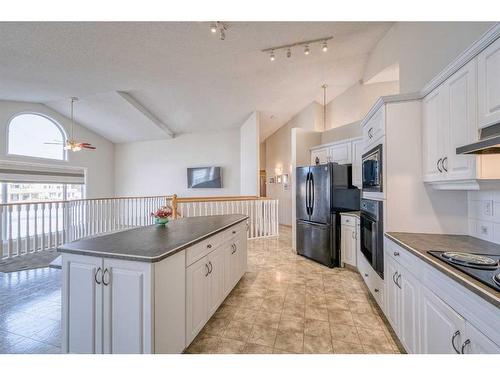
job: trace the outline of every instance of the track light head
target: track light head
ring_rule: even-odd
[[[211,23],[210,27],[210,31],[213,33],[216,33],[217,31],[217,24],[215,23]]]
[[[286,53],[286,57],[289,58],[291,57],[291,50],[292,49],[288,48]]]
[[[310,50],[308,45],[305,45],[304,53],[305,55],[309,55],[310,54]]]
[[[274,50],[271,50],[270,57],[270,61],[275,61],[275,57]]]
[[[327,52],[328,50],[327,41],[324,41],[322,45],[322,50],[323,52]]]
[[[220,31],[220,40],[225,40],[225,36],[226,37],[224,28],[221,28]]]

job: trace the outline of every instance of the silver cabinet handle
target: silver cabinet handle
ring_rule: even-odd
[[[234,254],[237,250],[236,244],[232,244],[232,246],[233,250],[231,254]]]
[[[393,254],[394,256],[398,256],[401,254],[398,252],[394,252]]]
[[[400,284],[399,281],[402,275],[400,274],[399,274],[396,279],[396,284],[401,290],[402,288]]]
[[[461,354],[465,354],[465,349],[470,343],[470,339],[468,339],[462,344],[461,349]]]
[[[209,263],[210,268],[209,272],[211,275],[213,268],[213,266],[210,260]]]
[[[440,173],[444,172],[443,171],[440,167],[440,163],[442,162],[442,158],[440,158],[437,162],[437,168]]]
[[[395,279],[398,274],[397,270],[393,275],[392,277],[394,284],[398,285],[397,284],[396,279]]]
[[[448,172],[448,164],[447,162],[448,158],[447,156],[443,158],[442,163],[442,167],[445,172]],[[445,163],[446,161],[446,165],[445,167]]]
[[[351,238],[354,239],[355,239],[355,232],[351,232]]]
[[[94,275],[94,279],[97,284],[99,285],[102,283],[98,280],[98,276],[99,272],[102,272],[102,270],[100,266],[96,271]],[[102,280],[102,276],[101,274],[101,278]]]
[[[105,277],[108,272],[109,275],[109,271],[106,267],[106,269],[104,269],[102,276],[102,283],[104,286],[108,286],[110,282],[111,281],[106,282],[105,280]]]
[[[210,273],[208,264],[205,264],[206,269],[207,271],[205,275],[206,278],[209,274]]]
[[[453,335],[451,339],[451,341],[453,348],[457,354],[460,354],[459,350],[457,349],[455,345],[455,341],[456,337],[460,335],[460,331],[458,329]]]

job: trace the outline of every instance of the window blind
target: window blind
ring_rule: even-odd
[[[0,161],[0,182],[38,183],[53,183],[76,184],[85,184],[85,168],[79,167],[72,167],[48,165],[29,163],[21,163],[4,161]]]

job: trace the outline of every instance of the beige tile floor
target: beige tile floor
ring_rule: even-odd
[[[286,227],[280,227],[280,238],[248,241],[248,271],[188,348],[186,353],[282,353],[347,354],[374,353],[395,354],[400,352],[374,301],[369,294],[360,275],[353,271],[339,268],[330,269],[299,256],[291,248],[291,230]]]

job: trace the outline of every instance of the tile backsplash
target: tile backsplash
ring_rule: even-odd
[[[500,244],[500,190],[496,190],[492,191],[468,191],[468,215],[469,235],[492,242]]]

